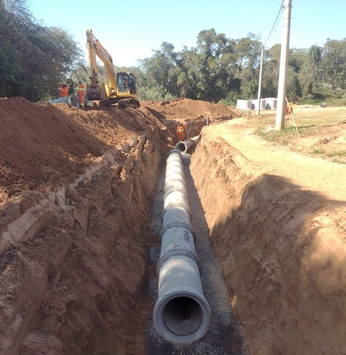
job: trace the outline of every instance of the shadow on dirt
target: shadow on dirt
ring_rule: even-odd
[[[242,192],[240,204],[237,204],[237,195],[240,191],[229,189],[224,191],[223,203],[229,199],[228,210],[220,211],[211,228],[212,243],[218,259],[222,267],[225,280],[231,296],[231,302],[244,328],[249,351],[257,354],[320,353],[322,348],[328,353],[340,353],[346,347],[346,341],[342,335],[346,333],[346,325],[343,304],[346,294],[346,283],[345,278],[346,262],[344,249],[346,202],[330,200],[321,194],[305,190],[282,177],[264,174],[246,185]],[[213,207],[204,202],[213,211]],[[327,346],[325,339],[329,339]]]

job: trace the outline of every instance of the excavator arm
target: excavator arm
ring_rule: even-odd
[[[109,92],[116,92],[117,88],[116,77],[114,70],[113,61],[111,56],[94,35],[93,36],[92,30],[88,30],[86,34],[87,36],[87,42],[89,53],[89,62],[92,70],[91,79],[91,87],[96,88],[98,83],[97,65],[96,60],[96,54],[104,64],[106,69],[107,80],[109,81]]]

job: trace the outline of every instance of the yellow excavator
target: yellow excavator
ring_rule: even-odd
[[[121,108],[125,108],[129,107],[134,108],[139,108],[140,106],[138,99],[136,84],[134,75],[131,73],[121,72],[115,73],[112,57],[96,38],[93,34],[91,29],[86,31],[87,40],[87,44],[89,55],[89,61],[91,69],[91,84],[87,88],[86,92],[89,100],[101,100],[102,103],[106,105],[112,105],[116,104]],[[98,79],[97,65],[96,60],[96,54],[104,64],[106,75],[106,84],[100,83]]]

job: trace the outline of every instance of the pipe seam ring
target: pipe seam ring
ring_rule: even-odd
[[[177,177],[179,176],[172,178],[166,180],[165,183],[165,189],[167,185],[175,182],[179,182],[184,184],[185,185],[186,185],[184,177],[181,176]]]
[[[177,208],[182,209],[188,213],[191,218],[191,211],[188,205],[187,208],[185,204],[174,204],[173,206],[171,205],[166,206],[163,211],[162,210],[161,217],[162,221],[166,212],[171,209]]]
[[[185,229],[187,230],[193,235],[194,243],[196,243],[196,235],[194,230],[191,225],[188,224],[184,222],[177,221],[175,222],[171,222],[161,229],[161,230],[159,235],[161,239],[163,235],[168,229],[176,227],[180,227]]]
[[[166,200],[167,196],[174,192],[179,192],[187,197],[188,197],[188,195],[186,189],[185,190],[179,187],[174,187],[164,193],[163,200],[164,201]]]
[[[164,207],[164,211],[163,215],[168,210],[174,208],[181,208],[189,212],[190,214],[190,208],[188,204],[188,201],[187,203],[183,202],[171,202],[166,206]]]
[[[177,149],[173,149],[168,153],[168,157],[174,154],[177,155],[178,153],[181,159],[181,154],[179,150]]]
[[[199,257],[193,252],[189,250],[187,250],[183,248],[178,248],[180,249],[176,249],[170,250],[166,252],[159,258],[157,265],[157,272],[159,275],[161,266],[169,259],[172,257],[177,256],[183,256],[187,257],[191,259],[197,264],[199,271],[201,271],[201,262]]]

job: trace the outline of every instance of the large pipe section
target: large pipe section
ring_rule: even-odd
[[[65,103],[71,105],[75,107],[80,108],[79,100],[76,95],[70,95],[66,97],[61,97],[57,99],[50,100],[49,103]],[[85,103],[88,105],[88,102]]]
[[[179,141],[176,145],[175,148],[182,153],[186,153],[198,140],[200,136],[199,135],[194,137],[193,137],[188,140],[183,141]]]
[[[154,325],[158,333],[171,343],[179,345],[191,344],[203,337],[209,328],[211,313],[209,305],[204,296],[200,276],[200,261],[196,253],[195,244],[195,234],[190,221],[188,199],[186,188],[182,158],[178,149],[172,149],[167,160],[164,196],[163,222],[161,232],[161,254],[157,265],[159,276],[158,296],[153,315]]]

